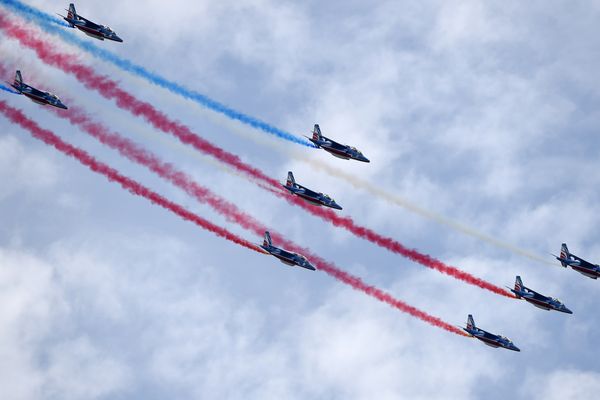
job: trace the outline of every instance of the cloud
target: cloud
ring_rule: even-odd
[[[100,399],[115,393],[127,392],[129,373],[128,367],[113,359],[114,355],[109,355],[98,349],[88,340],[84,338],[79,338],[71,341],[67,341],[54,345],[46,355],[50,361],[50,366],[44,373],[45,381],[41,391],[46,398],[67,399]]]
[[[527,377],[527,381],[521,391],[524,395],[539,398],[543,398],[549,400],[570,400],[595,398],[600,390],[600,374],[596,372],[574,369],[559,369],[547,374],[533,374]]]
[[[49,188],[57,182],[59,172],[55,164],[49,156],[42,151],[26,151],[21,141],[14,136],[10,135],[0,136],[0,181],[3,183],[0,186],[0,201],[21,191],[27,194],[33,194],[40,193],[40,190]]]

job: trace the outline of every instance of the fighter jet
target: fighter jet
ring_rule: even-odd
[[[322,136],[319,125],[315,123],[312,134],[312,138],[307,136],[308,139],[319,148],[321,148],[328,152],[334,156],[345,160],[352,159],[363,162],[371,162],[362,153],[354,147],[338,143],[326,137]]]
[[[556,310],[565,313],[572,314],[572,311],[567,308],[561,301],[555,298],[547,297],[536,292],[524,286],[520,277],[521,276],[516,276],[514,289],[510,289],[515,295],[517,299],[523,299],[530,303],[536,307],[546,310]]]
[[[103,40],[106,39],[118,42],[123,42],[123,40],[113,31],[107,26],[99,25],[77,14],[73,3],[71,3],[67,12],[67,16],[60,15],[64,20],[68,22],[71,28],[77,28],[89,36],[99,40]]]
[[[283,263],[292,266],[296,265],[303,268],[315,271],[316,269],[304,256],[291,252],[285,250],[272,245],[272,241],[270,235],[266,230],[263,243],[260,247],[267,252],[272,255],[279,259]]]
[[[476,327],[473,318],[469,313],[466,328],[461,328],[472,336],[481,341],[485,344],[492,347],[496,348],[501,347],[510,350],[520,352],[519,348],[515,346],[511,340],[503,336],[493,334],[481,329]]]
[[[16,89],[19,93],[24,95],[34,102],[43,105],[48,105],[63,109],[67,109],[67,106],[64,105],[57,96],[53,94],[48,92],[44,92],[26,84],[22,82],[22,77],[21,73],[18,69],[16,72],[14,83],[9,83],[12,87]]]
[[[324,206],[340,210],[342,209],[331,197],[325,194],[315,192],[303,186],[296,183],[292,172],[290,170],[288,173],[286,184],[282,186],[286,189],[292,194],[298,196],[304,200],[312,204],[319,206]]]
[[[565,267],[570,266],[574,270],[588,277],[593,279],[597,279],[600,275],[600,266],[597,264],[593,264],[574,255],[569,252],[567,245],[564,242],[561,247],[561,251],[559,256],[554,255],[557,260],[560,261],[562,266]]]

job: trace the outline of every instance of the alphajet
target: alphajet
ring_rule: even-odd
[[[340,210],[343,209],[331,197],[327,195],[322,193],[318,193],[296,183],[292,172],[290,170],[288,173],[286,184],[282,186],[290,192],[291,194],[296,195],[302,199],[312,204],[319,206],[324,206]]]
[[[554,310],[565,313],[572,314],[572,311],[567,308],[560,300],[542,295],[524,286],[520,277],[521,276],[517,276],[515,282],[514,289],[510,289],[515,295],[517,299],[522,299],[541,309],[548,310]]]
[[[64,20],[68,22],[71,28],[76,28],[83,32],[87,35],[96,39],[101,40],[105,39],[120,42],[124,41],[113,31],[107,26],[99,25],[77,14],[74,4],[71,3],[67,12],[67,16],[60,15]]]
[[[588,277],[593,279],[597,279],[600,275],[600,266],[596,264],[593,264],[581,258],[570,253],[566,244],[564,242],[561,247],[561,251],[559,256],[554,255],[557,260],[560,261],[562,266],[565,267],[570,266],[574,270]]]
[[[474,320],[471,314],[469,313],[466,328],[461,328],[472,336],[481,341],[485,344],[492,347],[496,348],[501,347],[510,350],[520,352],[519,348],[515,346],[511,340],[503,336],[490,333],[475,326]]]
[[[63,109],[67,109],[67,106],[64,105],[57,96],[51,93],[42,91],[24,83],[23,82],[21,73],[18,69],[15,76],[14,83],[8,83],[19,92],[17,93],[24,95],[31,100],[36,103],[43,105],[48,105]]]
[[[263,244],[259,246],[267,252],[272,255],[279,259],[283,263],[292,266],[296,265],[303,268],[315,271],[316,269],[304,256],[291,252],[285,250],[272,245],[272,241],[268,230],[265,234]]]
[[[362,153],[354,147],[338,143],[326,137],[322,136],[320,128],[318,124],[314,124],[314,129],[312,133],[312,137],[306,137],[319,148],[321,148],[328,152],[334,156],[345,160],[352,159],[363,162],[371,162]]]

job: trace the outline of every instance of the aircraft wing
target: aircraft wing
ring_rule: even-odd
[[[78,15],[78,19],[83,20],[89,28],[96,29],[98,29],[99,30],[102,26],[91,21],[83,17]]]
[[[577,260],[581,262],[580,266],[585,268],[594,269],[598,266],[596,265],[591,263],[575,255],[571,254],[570,256]]]

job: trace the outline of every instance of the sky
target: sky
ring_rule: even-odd
[[[282,182],[290,169],[299,183],[331,195],[356,222],[500,286],[512,286],[518,274],[528,287],[562,300],[575,314],[549,312],[468,285],[389,252],[294,207],[182,145],[79,83],[77,79],[40,62],[34,53],[1,34],[0,60],[12,69],[21,68],[24,78],[83,108],[103,123],[161,156],[274,230],[400,299],[455,325],[463,325],[470,312],[480,327],[510,337],[522,352],[505,351],[432,327],[329,278],[325,273],[287,267],[275,259],[229,243],[126,191],[69,159],[0,116],[0,387],[6,399],[367,399],[592,398],[600,391],[598,283],[552,261],[564,241],[574,253],[596,264],[600,258],[598,192],[600,103],[599,1],[419,1],[341,2],[253,0],[120,2],[78,1],[78,13],[114,29],[125,43],[94,43],[240,111],[298,135],[307,135],[317,122],[325,135],[360,148],[372,163],[366,164],[336,159],[321,150],[300,147],[221,116],[126,73],[52,37],[57,46],[119,82],[120,86]],[[27,99],[1,92],[0,97],[45,127],[158,192],[257,244],[263,240],[231,223],[213,211]],[[537,262],[462,233],[379,198],[290,155],[299,153],[375,184],[418,205],[547,259],[549,263]],[[63,12],[64,2],[26,0],[49,14]]]

